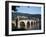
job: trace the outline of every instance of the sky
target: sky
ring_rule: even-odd
[[[29,6],[19,6],[21,7],[17,7],[16,6],[17,12],[22,13],[34,14],[41,14],[41,7],[37,7],[31,6],[27,7]]]

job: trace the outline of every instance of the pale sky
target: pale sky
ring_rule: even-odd
[[[22,13],[34,14],[41,14],[41,7],[36,7],[32,6],[26,7],[28,6],[19,6],[21,7],[17,7],[15,8],[19,11],[16,11]]]

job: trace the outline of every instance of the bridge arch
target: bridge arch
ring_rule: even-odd
[[[21,29],[25,29],[25,22],[21,21],[23,22],[20,22],[20,27]]]
[[[30,28],[30,21],[27,21],[27,28]]]

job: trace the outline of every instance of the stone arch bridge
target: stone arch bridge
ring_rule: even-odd
[[[36,27],[37,25],[39,29],[39,23],[40,22],[36,23],[38,21],[34,20],[19,20],[18,23],[18,29],[23,28],[28,29],[32,29]],[[11,22],[15,24],[16,27],[16,25],[15,21],[13,21]]]

